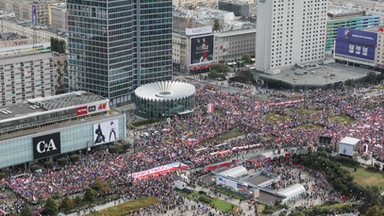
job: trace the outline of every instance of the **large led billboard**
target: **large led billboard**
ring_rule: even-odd
[[[338,28],[337,31],[337,40],[341,40],[346,42],[349,43],[358,44],[362,44],[370,46],[376,46],[377,42],[377,33],[373,32],[369,32],[357,30],[350,29],[344,28]]]
[[[93,125],[93,127],[94,145],[98,145],[102,144],[119,140],[118,133],[119,135],[118,126],[118,120],[116,119],[117,120],[113,120],[105,122],[101,122]]]
[[[373,46],[369,46],[360,44],[350,43],[344,41],[338,40],[336,40],[335,49],[335,53],[341,55],[349,56],[367,60],[374,61],[375,57],[375,47]]]
[[[374,61],[375,57],[375,52],[377,41],[377,34],[374,32],[368,32],[362,31],[343,28],[338,28],[337,32],[337,36],[335,44],[335,54],[357,58],[365,60]]]
[[[191,53],[190,65],[200,65],[212,63],[214,59],[214,35],[203,35],[205,36],[192,37],[191,40],[191,50],[190,55]]]

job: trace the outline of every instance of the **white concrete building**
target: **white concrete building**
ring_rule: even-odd
[[[296,64],[300,64],[320,61],[324,59],[324,48],[326,37],[326,25],[328,0],[258,0],[257,23],[256,52],[256,70],[274,74],[279,73],[281,69],[292,67]]]
[[[214,63],[219,63],[232,62],[241,59],[244,54],[254,55],[255,51],[256,31],[256,24],[248,21],[242,21],[236,18],[233,12],[229,12],[225,11],[200,7],[195,10],[188,10],[180,8],[174,9],[173,49],[173,58],[174,70],[177,71],[187,73],[188,71],[195,73],[206,72],[204,68],[197,68],[198,71],[192,72],[194,67],[192,67],[190,55],[192,49],[191,44],[191,39],[197,36],[186,35],[185,30],[187,28],[200,28],[213,27],[215,19],[219,20],[220,26],[220,30],[212,32],[214,39],[213,59]],[[187,24],[192,22],[192,26]]]
[[[51,96],[55,94],[54,86],[53,67],[53,57],[52,52],[37,51],[43,49],[45,45],[29,45],[30,48],[25,45],[18,47],[9,47],[8,50],[2,49],[0,51],[2,58],[0,58],[0,106],[7,106],[11,104],[17,104],[21,103],[27,99]],[[34,54],[22,55],[24,52],[30,53],[32,49]]]
[[[67,11],[67,7],[66,3],[56,3],[58,4],[53,4],[51,5],[52,21],[52,27],[53,27],[65,30],[66,31],[68,30]]]

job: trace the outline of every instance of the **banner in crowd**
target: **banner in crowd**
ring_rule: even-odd
[[[214,104],[210,103],[207,105],[207,112],[209,113],[213,113],[214,111]]]
[[[291,100],[280,102],[276,102],[268,103],[267,105],[271,106],[274,105],[282,105],[293,104],[301,102],[302,102],[306,99],[299,99],[297,100]]]
[[[174,163],[169,164],[161,166],[160,166],[144,171],[133,173],[132,176],[135,179],[133,180],[138,180],[145,179],[149,177],[151,177],[163,174],[174,171],[188,169],[189,167],[185,164],[180,162],[176,162]]]

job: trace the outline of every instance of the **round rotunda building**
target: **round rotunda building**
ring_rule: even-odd
[[[145,84],[139,87],[135,91],[135,99],[136,109],[135,111],[138,116],[149,119],[158,118],[162,118],[171,116],[175,114],[185,114],[193,112],[195,103],[195,94],[196,90],[194,86],[188,83],[175,81],[159,81],[161,82],[156,82]]]

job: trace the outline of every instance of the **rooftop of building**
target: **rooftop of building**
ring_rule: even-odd
[[[0,141],[28,135],[50,130],[71,126],[83,123],[89,122],[111,118],[121,115],[121,112],[116,111],[112,109],[105,114],[92,116],[87,116],[87,118],[83,118],[64,122],[44,126],[32,129],[24,130],[15,133],[7,134],[0,136]]]
[[[0,35],[0,41],[6,41],[20,39],[26,39],[27,37],[19,35],[15,33],[3,33],[1,34]]]
[[[231,31],[245,29],[256,28],[256,23],[251,23],[253,22],[243,20],[235,17],[234,13],[222,10],[215,9],[204,7],[198,7],[194,10],[190,10],[183,8],[174,8],[174,16],[187,19],[194,19],[198,25],[202,26],[213,25],[215,19],[218,19],[220,23],[221,31]]]
[[[219,0],[219,2],[223,2],[228,3],[239,5],[248,5],[248,2],[243,0]]]
[[[329,6],[327,14],[329,19],[336,19],[354,17],[365,16],[367,15],[367,11],[366,10],[352,7],[340,6],[336,6],[332,5],[334,6]]]
[[[74,92],[66,93],[47,97],[41,98],[36,98],[27,100],[29,104],[34,104],[38,105],[47,110],[53,110],[63,108],[80,105],[85,104],[92,102],[99,101],[105,99],[105,98],[95,94],[86,92],[87,91],[76,91]]]
[[[381,26],[374,26],[361,29],[361,31],[372,32],[380,33],[384,33],[384,25],[379,25]]]
[[[67,9],[67,4],[62,2],[63,3],[56,3],[51,5],[52,10],[53,8],[62,9],[64,10]]]
[[[7,16],[9,17],[4,17],[3,19],[14,23],[20,26],[38,30],[46,31],[57,35],[62,37],[66,37],[66,32],[62,29],[60,29],[43,25],[35,25],[30,21],[14,17],[13,17]]]
[[[40,113],[48,111],[55,110],[77,106],[85,104],[102,100],[109,100],[105,98],[91,93],[83,91],[78,91],[74,92],[57,95],[41,98],[29,99],[24,102],[26,103],[19,104],[0,107],[0,122],[8,120],[13,118],[22,117],[32,114]]]

